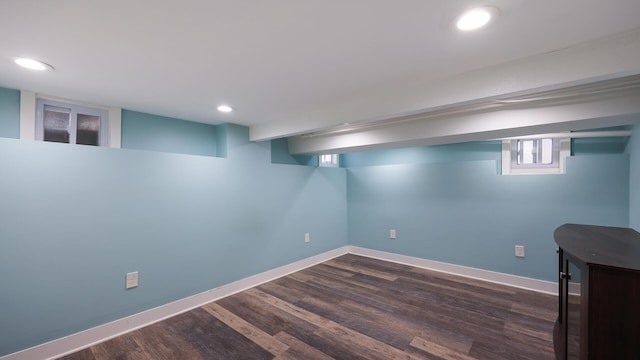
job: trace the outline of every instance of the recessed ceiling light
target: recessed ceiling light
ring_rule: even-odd
[[[39,71],[51,70],[55,69],[50,65],[45,63],[34,59],[28,58],[19,57],[14,59],[14,62],[18,65],[27,69]]]
[[[498,9],[494,7],[486,6],[488,7],[479,7],[471,9],[467,11],[462,14],[456,19],[455,24],[458,29],[462,31],[469,31],[478,29],[483,27],[487,25],[494,17],[498,15]]]
[[[227,105],[221,105],[217,107],[217,110],[224,113],[228,113],[233,111],[234,109],[231,107]]]

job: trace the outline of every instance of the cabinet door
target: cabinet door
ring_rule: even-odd
[[[581,316],[582,308],[579,282],[581,277],[580,270],[570,261],[565,259],[563,266],[564,270],[562,274],[564,286],[565,308],[566,343],[565,341],[566,351],[566,359],[571,360],[576,360],[580,359],[581,338]]]
[[[565,300],[567,297],[567,283],[562,274],[564,273],[565,265],[562,248],[558,248],[557,253],[559,254],[558,259],[559,284],[558,295],[558,317],[554,326],[553,333],[554,352],[556,360],[566,360],[566,316],[565,318],[566,310],[566,304]]]
[[[589,341],[588,345],[590,358],[597,359],[640,359],[640,271],[592,266],[590,270],[589,281],[590,292],[589,301]]]
[[[556,359],[580,359],[581,331],[581,303],[580,288],[574,281],[580,281],[580,270],[570,262],[563,250],[559,247],[558,251],[559,257],[559,315],[554,328],[554,351],[556,355]]]
[[[567,349],[567,360],[576,360],[580,359],[581,326],[581,296],[578,294],[569,294],[567,298],[567,339],[566,343]]]

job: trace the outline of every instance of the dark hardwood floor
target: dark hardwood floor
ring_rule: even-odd
[[[557,297],[354,255],[345,255],[234,295],[61,358],[65,360],[142,359],[467,359],[553,359],[552,328],[556,315]]]

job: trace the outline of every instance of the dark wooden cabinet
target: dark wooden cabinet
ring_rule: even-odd
[[[558,245],[560,277],[559,284],[559,315],[554,328],[554,344],[556,359],[640,359],[640,234],[633,229],[587,225],[565,224],[555,230],[554,237]]]

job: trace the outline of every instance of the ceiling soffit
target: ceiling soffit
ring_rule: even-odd
[[[360,124],[347,124],[295,136],[289,139],[289,149],[291,153],[319,153],[356,151],[415,145],[431,145],[455,142],[484,140],[549,132],[579,130],[601,127],[625,125],[640,121],[640,74],[523,95],[499,98],[470,104],[456,105],[419,113]]]

